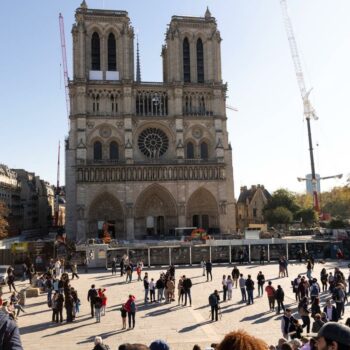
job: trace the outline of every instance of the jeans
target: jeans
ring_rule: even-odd
[[[146,304],[148,297],[149,289],[145,289],[145,294],[144,301]]]
[[[72,273],[72,278],[70,279],[74,279],[75,276],[78,280],[79,278],[79,277],[77,273]]]
[[[253,290],[247,290],[248,298],[248,304],[252,304],[254,303],[253,298]]]
[[[116,271],[116,267],[112,267],[112,275],[115,275],[117,270]]]
[[[241,288],[242,300],[242,301],[246,301],[247,300],[246,289],[245,288]]]
[[[94,303],[92,302],[90,302],[91,312],[91,317],[94,317]]]
[[[214,305],[216,306],[211,306],[211,318],[213,322],[214,320],[214,312],[215,314],[215,320],[218,321],[218,305]]]
[[[157,292],[157,298],[158,302],[162,302],[161,301],[164,297],[164,288],[159,288]]]
[[[270,310],[274,310],[275,308],[275,300],[274,296],[268,296],[269,306]]]
[[[131,328],[131,322],[132,320],[133,327],[134,329],[135,325],[135,312],[128,312],[128,318],[129,328]]]
[[[50,288],[49,290],[48,288],[47,297],[47,301],[49,305],[51,305],[52,299],[52,288]]]
[[[150,291],[150,300],[151,302],[155,302],[155,290],[153,289],[151,290]]]
[[[206,271],[207,275],[207,281],[209,281],[209,276],[210,274],[210,278],[212,282],[212,271],[210,270],[209,272],[208,270]]]
[[[233,299],[232,298],[232,289],[228,289],[227,292],[228,301],[229,300]]]
[[[14,308],[17,310],[17,314],[16,316],[18,317],[20,313],[20,311],[25,312],[25,311],[22,307],[22,306],[18,304],[14,304]]]
[[[338,315],[338,319],[340,319],[342,315],[342,311],[344,306],[344,303],[342,302],[336,302],[336,308]]]
[[[95,310],[96,322],[100,322],[101,313],[101,309],[99,308],[95,308]]]
[[[53,309],[52,322],[57,322],[55,323],[61,322],[62,324],[63,318],[62,309]]]
[[[258,284],[258,296],[262,296],[263,294],[263,285],[262,284]]]
[[[202,267],[203,272],[203,276],[205,276],[206,267],[204,267],[206,266]]]
[[[191,291],[189,288],[188,290],[184,290],[185,297],[185,301],[184,305],[187,305],[187,295],[189,298],[190,307],[192,303],[191,296]]]
[[[223,286],[223,301],[226,301],[227,291],[227,287],[225,286]]]

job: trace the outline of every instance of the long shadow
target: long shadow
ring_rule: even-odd
[[[115,335],[126,332],[129,330],[127,329],[120,329],[122,330],[112,331],[98,334],[104,339],[109,337]],[[83,344],[90,343],[94,340],[95,336],[95,335],[88,337],[86,340],[78,342],[77,344]]]
[[[90,326],[96,322],[92,322],[94,323],[89,323],[81,324],[75,327],[70,327],[63,329],[61,329],[54,333],[46,335],[43,336],[43,338],[54,336],[62,334],[73,331],[80,328],[87,326]],[[73,322],[72,324],[74,324]]]
[[[53,327],[53,324],[48,323],[50,322],[46,322],[44,323],[36,324],[28,326],[23,327],[19,327],[20,333],[21,335],[33,333],[38,332],[45,330],[50,327],[51,324]]]
[[[281,315],[276,315],[276,314],[274,311],[272,314],[266,317],[258,319],[251,323],[254,324],[258,324],[267,322],[273,318],[276,317],[275,320],[280,319],[281,317]],[[280,316],[278,317],[275,316]]]
[[[192,285],[196,285],[206,283],[208,283],[212,281],[208,281],[204,280],[206,281],[197,282],[192,284]]]
[[[246,306],[242,305],[240,306],[229,308],[227,308],[223,310],[221,308],[221,314],[228,313],[230,313],[238,310]]]
[[[26,309],[42,305],[47,304],[47,302],[45,301],[41,301],[43,302],[32,303],[34,304],[25,305],[25,309]]]
[[[148,313],[143,316],[143,318],[151,317],[155,316],[159,316],[165,314],[178,310],[181,307],[177,306],[172,306],[174,307],[164,309],[156,310]]]
[[[240,320],[241,322],[246,321],[251,321],[256,320],[265,315],[269,312],[267,311],[265,312],[264,312],[252,315],[251,316],[247,316]],[[249,307],[248,305],[247,307]]]
[[[177,332],[182,333],[190,332],[195,329],[205,325],[208,324],[212,323],[212,321],[210,320],[206,321],[204,321],[200,323],[195,324],[191,326],[185,327],[181,329]]]
[[[27,312],[22,314],[22,316],[31,316],[39,314],[48,312],[52,311],[51,309],[47,308],[47,309],[34,312],[30,312],[30,313]]]

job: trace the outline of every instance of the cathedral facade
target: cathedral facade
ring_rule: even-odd
[[[135,70],[134,33],[127,12],[121,11],[89,9],[84,0],[75,15],[76,21],[72,28],[73,44],[73,78],[69,83],[71,105],[69,134],[66,144],[66,196],[67,200],[66,231],[70,237],[78,240],[98,236],[105,224],[115,239],[141,239],[152,236],[158,238],[175,235],[178,227],[201,227],[212,233],[230,233],[236,231],[233,181],[232,152],[228,139],[225,102],[227,87],[222,81],[220,48],[221,40],[216,21],[207,9],[204,17],[173,16],[167,29],[165,43],[162,48],[163,72],[163,82],[141,82],[139,59]]]

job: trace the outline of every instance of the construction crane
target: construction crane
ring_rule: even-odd
[[[318,195],[317,190],[317,182],[314,161],[312,138],[310,120],[312,118],[316,120],[318,119],[315,110],[312,105],[309,98],[310,93],[312,89],[307,90],[306,87],[303,74],[300,57],[298,51],[297,45],[291,21],[288,12],[287,0],[280,0],[280,3],[288,39],[297,79],[303,103],[304,112],[303,113],[307,123],[308,136],[310,157],[311,169],[312,180],[313,196],[313,203],[315,211],[318,212],[320,211]]]
[[[69,119],[69,114],[70,110],[69,105],[70,107],[69,96],[69,91],[68,82],[69,84],[68,73],[67,63],[66,48],[65,38],[64,25],[64,20],[62,15],[60,12],[59,17],[60,37],[61,43],[61,47],[62,59],[64,76],[65,94],[66,103],[67,115],[68,121]]]
[[[61,191],[60,184],[60,142],[59,140],[58,149],[57,169],[57,181],[55,193],[54,215],[54,226],[58,226],[59,220],[59,199]]]
[[[232,110],[238,112],[238,109],[229,105],[226,105],[226,108],[230,110]]]

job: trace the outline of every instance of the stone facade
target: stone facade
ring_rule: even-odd
[[[54,190],[52,186],[34,174],[23,169],[10,169],[4,165],[0,165],[0,201],[4,201],[9,210],[8,223],[9,221],[9,235],[15,235],[27,230],[35,230],[39,233],[47,233],[52,221],[54,204]]]
[[[76,11],[76,22],[73,26],[73,79],[70,83],[70,93],[71,107],[69,136],[66,143],[66,198],[67,202],[66,225],[67,235],[76,239],[95,237],[101,231],[103,223],[107,223],[111,234],[118,239],[141,239],[147,236],[159,237],[172,235],[176,227],[203,227],[212,232],[230,233],[235,231],[235,209],[233,183],[232,152],[228,139],[225,103],[227,86],[222,83],[220,49],[221,38],[215,20],[207,9],[205,17],[187,17],[173,16],[166,33],[166,41],[162,49],[164,82],[144,83],[134,77],[134,32],[126,11],[88,9],[85,2]]]
[[[269,192],[265,189],[263,185],[254,185],[249,189],[245,186],[241,187],[240,191],[240,195],[237,202],[237,222],[238,230],[242,232],[251,224],[260,224],[265,223],[263,214],[263,210],[268,200],[271,196]]]

